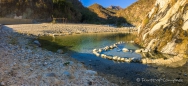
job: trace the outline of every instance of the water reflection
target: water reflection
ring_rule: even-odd
[[[78,52],[90,53],[93,48],[98,48],[106,46],[114,43],[118,41],[129,41],[134,39],[136,37],[133,35],[122,33],[101,33],[103,34],[92,33],[88,34],[86,33],[84,34],[67,35],[65,36],[56,36],[55,38],[51,37],[40,37],[40,39],[45,40],[51,41],[57,43],[58,45],[67,46],[71,46],[70,50]],[[128,44],[127,46],[129,46]]]

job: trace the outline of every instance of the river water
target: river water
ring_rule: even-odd
[[[183,84],[188,82],[184,80],[188,78],[187,77],[186,75],[188,72],[185,65],[188,65],[187,63],[183,66],[177,67],[172,69],[164,66],[149,65],[138,63],[123,63],[101,58],[96,56],[92,53],[92,50],[96,48],[97,49],[102,48],[106,46],[108,46],[120,41],[125,41],[125,42],[133,40],[136,36],[130,34],[120,33],[86,33],[82,34],[78,34],[62,36],[50,37],[44,36],[46,37],[40,37],[39,40],[42,44],[43,45],[42,47],[55,52],[59,49],[63,49],[65,53],[67,53],[73,58],[83,63],[86,67],[90,69],[98,72],[98,74],[108,79],[108,80],[121,86],[132,85],[137,85],[135,86],[142,85],[155,85],[153,84],[160,85],[164,85],[173,83],[171,82],[164,82],[164,78],[166,78],[170,80],[173,79],[182,79],[185,81],[183,82],[180,81],[176,84],[185,85]],[[129,52],[123,53],[125,52],[117,52],[116,48],[112,50],[107,52],[103,52],[104,54],[109,55],[114,55],[122,57],[137,57],[141,58],[141,55],[137,54],[138,53]],[[140,47],[135,44],[129,43],[125,43],[118,47],[120,48],[124,48],[124,47],[132,50],[136,50]],[[160,79],[161,77],[161,82],[157,81],[153,82],[149,81],[145,81],[148,79]]]

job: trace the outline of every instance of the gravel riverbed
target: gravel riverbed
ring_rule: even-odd
[[[88,69],[81,63],[72,58],[67,54],[60,54],[49,51],[41,48],[34,44],[33,42],[37,37],[38,35],[55,34],[61,35],[84,33],[88,33],[95,32],[93,33],[104,32],[114,32],[121,31],[119,32],[125,31],[125,29],[119,28],[115,28],[106,26],[98,25],[93,25],[85,24],[87,25],[77,24],[24,24],[20,25],[5,25],[1,28],[0,33],[0,86],[86,86],[90,85],[95,86],[118,86],[115,84],[110,82],[106,79],[98,75],[97,71],[93,71]]]

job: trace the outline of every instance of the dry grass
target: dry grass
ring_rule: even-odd
[[[138,1],[134,3],[130,6],[123,10],[117,12],[117,16],[118,15],[121,17],[123,17],[128,21],[133,24],[137,26],[141,24],[142,22],[142,21],[148,13],[153,7],[156,1],[157,0],[138,0]]]
[[[149,19],[148,16],[143,20],[142,24],[142,28],[143,28],[149,23]]]

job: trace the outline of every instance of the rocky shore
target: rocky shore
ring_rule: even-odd
[[[110,27],[106,25],[100,25],[84,24],[56,24],[45,23],[41,24],[29,24],[13,25],[9,25],[7,26],[11,29],[12,27],[14,31],[25,34],[30,35],[41,36],[46,35],[50,36],[67,35],[75,34],[88,33],[93,33],[110,32],[128,32],[128,28],[120,28]]]
[[[61,54],[48,51],[39,47],[35,44],[33,43],[36,38],[36,36],[40,35],[51,34],[59,34],[63,35],[71,33],[96,32],[109,32],[124,31],[124,29],[121,29],[104,26],[96,25],[97,26],[89,25],[83,25],[85,26],[80,25],[66,24],[68,25],[62,24],[57,24],[53,25],[49,24],[24,24],[22,25],[8,25],[2,26],[2,30],[0,30],[0,82],[0,86],[40,86],[53,86],[51,85],[60,86],[86,86],[90,85],[95,86],[116,86],[116,84],[111,83],[106,79],[98,75],[96,71],[94,71],[86,69],[82,63],[78,62],[67,54]]]

